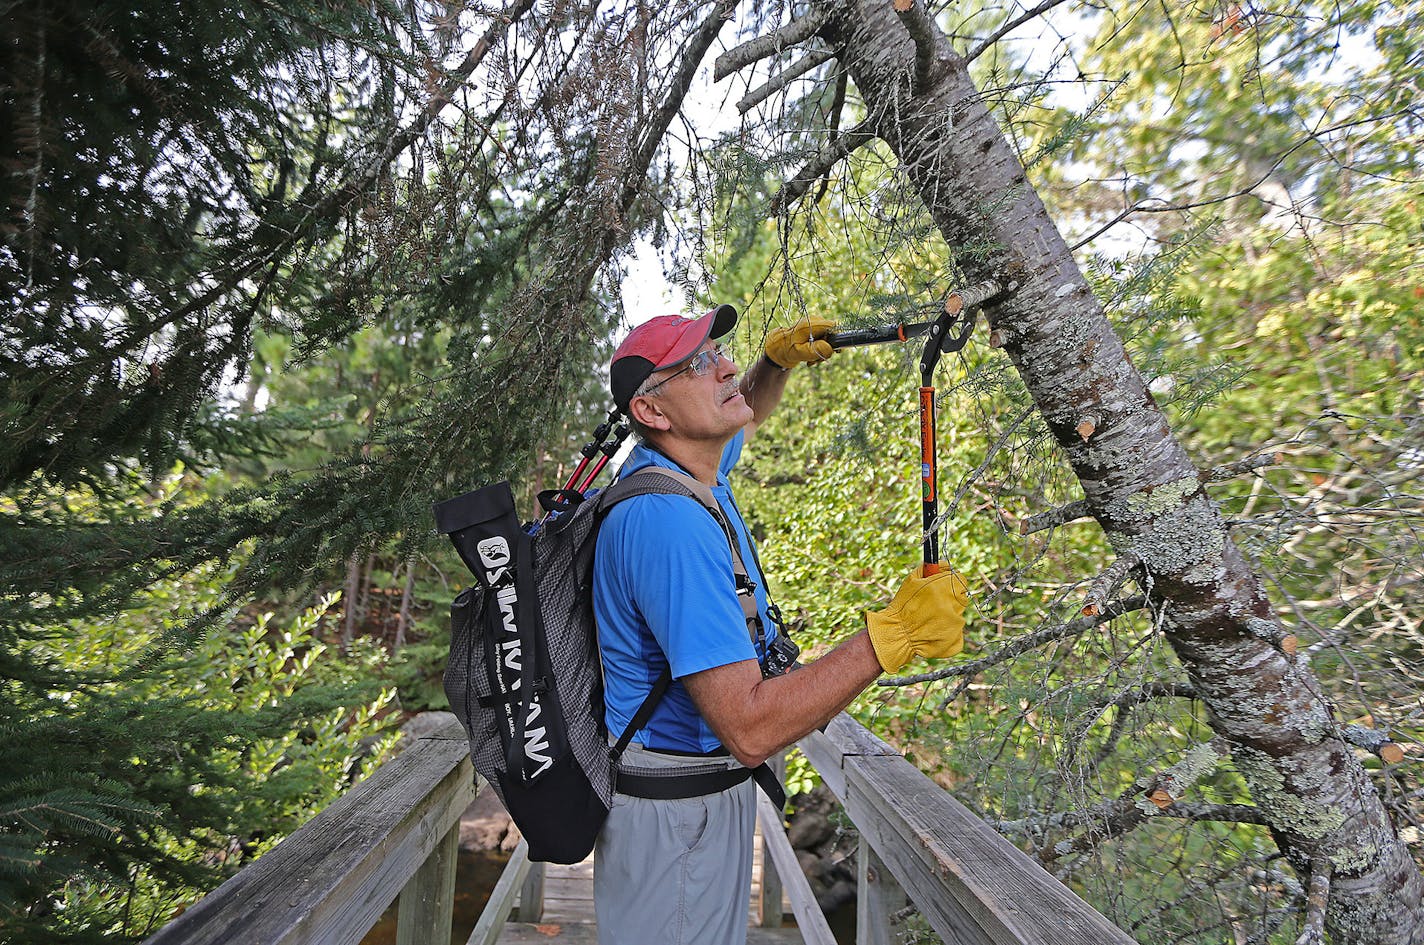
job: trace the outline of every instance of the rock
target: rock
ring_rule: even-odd
[[[858,842],[854,832],[842,829],[843,820],[837,817],[841,808],[834,796],[823,784],[810,793],[797,796],[794,801],[795,809],[789,819],[788,835],[800,866],[822,911],[828,914],[854,900],[857,895],[852,854]]]
[[[788,830],[788,838],[793,848],[799,850],[811,850],[823,844],[834,837],[836,829],[827,816],[817,811],[798,811]]]
[[[460,819],[459,848],[465,852],[485,850],[512,852],[519,843],[521,836],[494,790],[485,786],[462,814]]]
[[[824,892],[818,892],[816,896],[817,902],[822,912],[828,914],[845,904],[855,900],[857,891],[856,884],[853,879],[840,878],[831,887]]]

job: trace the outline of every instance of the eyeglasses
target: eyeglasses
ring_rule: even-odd
[[[650,387],[636,392],[634,396],[648,396],[683,373],[690,371],[697,376],[703,376],[710,372],[722,360],[731,360],[730,352],[725,346],[718,344],[712,348],[700,352],[691,358],[685,366],[666,378]]]

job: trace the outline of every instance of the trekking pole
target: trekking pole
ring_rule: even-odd
[[[536,521],[526,524],[526,529],[532,533],[545,525],[553,514],[570,510],[583,495],[625,438],[628,431],[627,424],[621,422],[622,412],[616,407],[609,412],[607,419],[596,428],[593,438],[580,449],[582,458],[562,489],[543,490],[538,495],[538,502],[545,512]],[[585,478],[585,472],[599,451],[603,453],[592,471]],[[610,431],[615,434],[611,447],[608,442]]]
[[[630,432],[629,425],[624,421],[618,425],[612,438],[601,444],[599,448],[603,454],[589,473],[577,490],[581,495],[586,493],[613,456],[617,454]]]
[[[610,432],[622,417],[621,410],[615,406],[609,413],[607,419],[597,427],[592,440],[584,445],[580,451],[583,458],[570,476],[564,487],[564,491],[571,489],[577,483],[595,454],[602,448]],[[578,491],[583,492],[586,486]],[[621,443],[621,434],[619,439]]]
[[[980,285],[950,293],[946,296],[942,312],[924,333],[928,335],[920,362],[921,384],[919,391],[921,444],[923,555],[923,575],[928,576],[939,572],[939,553],[936,520],[938,516],[936,438],[936,407],[933,374],[942,354],[958,352],[964,347],[973,329],[978,308],[1003,292],[998,282],[988,281]]]

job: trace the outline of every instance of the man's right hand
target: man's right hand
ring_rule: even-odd
[[[865,613],[867,628],[878,661],[886,673],[896,673],[915,656],[946,658],[959,653],[963,646],[964,609],[967,602],[967,589],[962,577],[942,565],[938,573],[925,577],[921,566],[910,573],[888,607],[880,611]]]

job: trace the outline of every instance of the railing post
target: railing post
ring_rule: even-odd
[[[856,945],[897,945],[901,938],[893,930],[894,916],[908,905],[908,896],[862,835],[857,852],[857,884]]]
[[[768,845],[769,839],[764,829],[761,840],[762,866],[760,916],[760,926],[764,928],[780,928],[783,924],[783,884],[772,860]],[[769,765],[779,781],[783,783],[787,766],[787,755],[784,751],[769,760]]]
[[[520,889],[519,912],[519,922],[524,923],[538,923],[543,919],[544,904],[543,900],[544,892],[545,864],[541,862],[535,862],[530,865]]]
[[[432,943],[449,941],[451,934],[455,879],[459,840],[458,819],[405,885],[399,896],[397,919],[397,945],[428,945]]]

